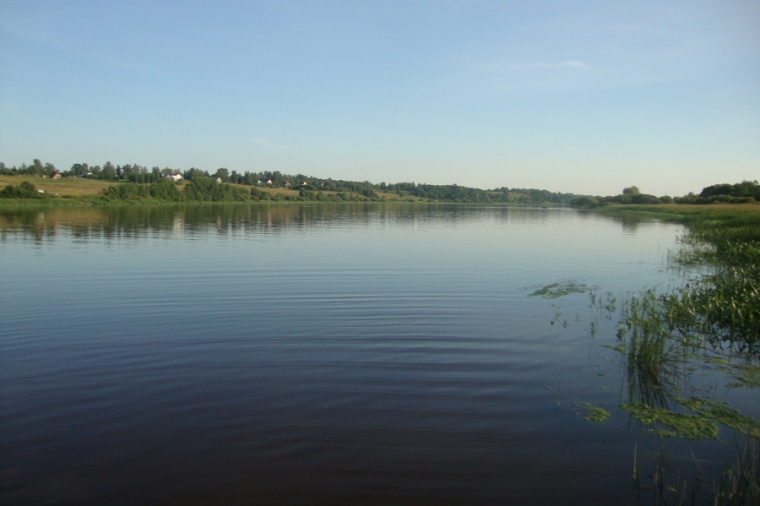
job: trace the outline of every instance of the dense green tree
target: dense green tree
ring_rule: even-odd
[[[183,173],[183,178],[189,181],[197,177],[208,177],[208,174],[206,172],[194,167],[193,167]]]
[[[221,180],[221,182],[228,182],[229,180],[229,170],[226,168],[219,168],[216,172],[213,177],[216,179],[217,178]]]
[[[89,172],[89,168],[88,164],[84,163],[74,163],[71,167],[67,175],[79,177],[86,177]]]
[[[150,193],[151,197],[161,200],[165,200],[180,201],[185,200],[185,196],[170,179],[164,178],[150,185]]]
[[[598,207],[601,205],[599,199],[595,197],[587,196],[582,196],[574,199],[569,203],[572,207],[584,209],[590,209]]]
[[[741,183],[733,184],[718,184],[709,186],[703,189],[699,196],[709,201],[723,201],[730,202],[736,200],[740,200],[749,198],[760,201],[760,184],[756,181],[742,181]],[[731,199],[719,198],[720,197],[732,197]]]
[[[116,170],[114,165],[110,161],[105,163],[100,173],[100,179],[108,181],[113,181],[116,177]]]
[[[631,196],[640,194],[640,192],[639,188],[635,186],[631,186],[631,187],[624,188],[622,192],[623,195],[631,195]]]

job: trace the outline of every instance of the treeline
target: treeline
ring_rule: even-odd
[[[381,183],[378,187],[379,191],[394,193],[400,196],[411,196],[427,200],[466,203],[504,203],[509,202],[525,204],[545,204],[568,205],[572,199],[578,196],[574,194],[551,192],[546,190],[530,189],[511,189],[504,187],[491,190],[485,190],[455,185],[442,185],[418,184],[405,182],[392,184]]]
[[[760,184],[756,181],[744,181],[736,184],[717,184],[704,188],[698,196],[691,192],[684,197],[657,196],[641,193],[636,186],[625,188],[621,194],[614,196],[601,197],[583,196],[572,199],[570,205],[577,208],[595,208],[613,204],[660,204],[665,203],[688,204],[733,203],[749,203],[760,201]]]
[[[756,181],[745,181],[735,184],[720,184],[709,186],[703,189],[699,196],[690,195],[682,198],[685,200],[693,200],[693,203],[731,202],[745,202],[760,201],[760,184]]]
[[[491,190],[486,190],[455,185],[438,185],[404,182],[391,184],[337,180],[296,174],[285,174],[279,171],[243,172],[221,168],[212,173],[194,167],[184,171],[154,166],[150,169],[137,164],[115,165],[110,162],[100,165],[89,165],[85,163],[74,163],[68,171],[60,171],[52,164],[35,159],[32,164],[10,167],[0,162],[0,174],[13,175],[28,175],[40,177],[74,177],[116,182],[132,183],[138,186],[118,185],[106,190],[106,198],[124,200],[147,198],[179,201],[228,200],[241,200],[246,193],[245,200],[285,200],[308,201],[384,201],[383,194],[392,194],[401,199],[465,203],[506,203],[567,205],[578,195],[534,189],[511,189],[504,187]],[[167,185],[157,184],[163,181],[169,182],[186,181],[199,183],[183,190],[171,191]],[[298,194],[261,191],[265,188],[297,190]],[[248,190],[233,189],[213,184],[249,186]]]
[[[373,200],[368,197],[340,192],[329,195],[321,191],[316,192],[301,188],[297,194],[272,194],[253,187],[245,188],[227,183],[220,183],[214,178],[208,176],[196,175],[181,188],[178,184],[166,178],[155,182],[146,184],[129,182],[117,185],[109,186],[105,191],[104,199],[125,201],[145,199],[179,202],[232,202],[255,201],[322,201],[329,202],[362,201]]]

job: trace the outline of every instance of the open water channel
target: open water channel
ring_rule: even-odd
[[[617,406],[625,395],[619,354],[605,345],[616,344],[611,322],[590,332],[589,290],[621,297],[632,291],[676,282],[678,274],[667,270],[666,256],[682,228],[657,222],[627,222],[567,209],[354,204],[327,205],[139,207],[10,211],[0,214],[0,487],[0,502],[8,504],[626,504],[636,497],[632,477],[633,455],[657,444]],[[586,422],[587,406],[601,406],[612,414],[604,423]],[[554,299],[539,295],[546,286],[567,287],[568,293]]]

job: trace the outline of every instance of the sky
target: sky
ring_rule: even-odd
[[[358,181],[452,184],[481,188],[535,188],[582,194],[615,195],[633,184],[646,194],[680,196],[713,184],[760,179],[760,3],[756,0],[692,0],[617,2],[606,0],[549,1],[475,0],[279,0],[275,1],[57,0],[0,0],[0,161],[12,167],[38,159],[66,171],[75,163],[157,166],[181,169],[265,171]]]

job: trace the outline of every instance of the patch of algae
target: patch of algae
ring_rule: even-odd
[[[586,292],[588,288],[587,285],[573,281],[561,281],[546,285],[530,294],[530,296],[540,296],[548,299],[552,299],[575,293],[582,293]]]
[[[623,403],[620,407],[631,414],[639,422],[649,425],[658,425],[663,426],[656,432],[663,437],[680,437],[686,439],[713,439],[718,437],[718,426],[716,422],[700,416],[673,412],[669,410],[660,408],[653,408],[641,403]]]

